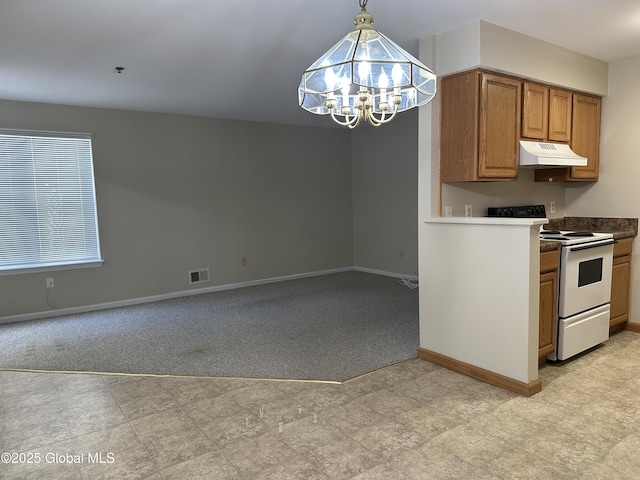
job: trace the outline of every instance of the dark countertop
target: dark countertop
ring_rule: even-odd
[[[615,239],[632,238],[638,236],[638,218],[622,218],[600,217],[565,217],[557,219],[550,219],[548,224],[544,225],[544,229],[553,230],[588,231],[597,232],[612,233]],[[542,240],[540,242],[540,252],[551,251],[558,249],[560,245],[559,242]]]
[[[585,231],[613,233],[615,238],[625,238],[638,236],[638,218],[621,218],[599,217],[565,217],[560,219],[550,219],[549,223],[545,225],[545,229],[560,230]]]

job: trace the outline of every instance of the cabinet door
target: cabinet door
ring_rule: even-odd
[[[477,181],[478,149],[479,95],[480,95],[479,82],[480,75],[478,70],[441,78],[439,87],[440,107],[440,177],[442,182]]]
[[[557,271],[540,274],[539,320],[539,349],[538,356],[541,358],[554,351],[556,338],[556,315],[557,283]]]
[[[525,82],[523,86],[522,134],[522,137],[540,140],[546,140],[548,133],[549,103],[549,88],[541,85]]]
[[[565,142],[569,142],[571,138],[572,118],[572,93],[565,90],[553,89],[549,89],[549,116],[548,139],[552,141]]]
[[[610,304],[611,308],[610,317],[610,328],[616,329],[620,325],[628,320],[629,306],[630,281],[631,269],[631,255],[622,256],[614,258],[613,264],[612,275],[611,297]]]
[[[478,172],[481,179],[488,179],[492,178],[501,179],[516,178],[518,173],[521,112],[521,81],[493,74],[483,73],[481,77],[481,101],[480,105],[479,164]]]
[[[573,94],[573,113],[571,147],[577,154],[588,159],[587,165],[583,167],[570,167],[569,179],[573,180],[597,180],[599,168],[599,154],[601,98],[584,95]]]

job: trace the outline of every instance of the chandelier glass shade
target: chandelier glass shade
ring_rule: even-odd
[[[361,12],[353,19],[357,29],[345,36],[315,62],[303,73],[298,92],[300,106],[314,114],[329,115],[338,124],[355,129],[363,120],[375,126],[391,121],[398,112],[425,105],[436,95],[436,76],[432,71],[384,35],[373,29],[373,18],[365,9],[367,0],[360,0]]]

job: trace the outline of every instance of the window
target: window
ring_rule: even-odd
[[[17,132],[0,130],[0,274],[9,274],[51,269],[98,265],[102,263],[99,244],[91,143],[90,135],[84,135],[31,132]]]

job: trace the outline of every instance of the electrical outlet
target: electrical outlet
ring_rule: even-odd
[[[445,217],[452,217],[452,207],[450,206],[445,206]]]
[[[246,256],[242,256],[244,257],[241,257],[241,264],[242,266],[246,266],[248,263],[247,257]]]
[[[400,257],[401,259],[404,258],[404,249],[401,249],[400,252]]]
[[[549,209],[549,213],[552,214],[554,214],[556,211],[555,201],[550,201]]]
[[[49,289],[54,288],[54,279],[50,277],[46,279],[46,288]]]
[[[466,205],[465,206],[465,217],[472,217],[472,205],[468,204]]]

